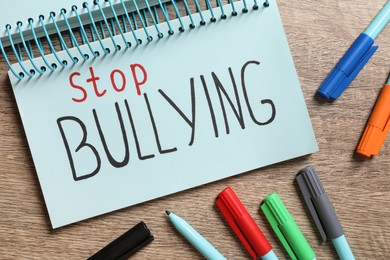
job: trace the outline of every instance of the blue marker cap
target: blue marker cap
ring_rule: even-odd
[[[378,46],[372,46],[374,41],[371,37],[364,33],[361,33],[346,53],[335,67],[321,85],[317,91],[323,98],[328,99],[337,99],[353,80],[375,52],[378,48]]]
[[[378,46],[372,46],[376,38],[379,34],[386,26],[390,20],[390,1],[388,1],[379,12],[363,33],[356,39],[354,43],[321,85],[317,91],[320,95],[326,99],[337,99],[353,80],[368,61],[378,48]]]

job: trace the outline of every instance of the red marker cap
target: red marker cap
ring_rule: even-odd
[[[226,220],[240,240],[254,260],[264,256],[272,250],[272,247],[252,218],[237,196],[231,188],[228,187],[221,192],[220,192],[217,198],[216,204],[221,211]]]

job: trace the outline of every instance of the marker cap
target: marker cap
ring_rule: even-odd
[[[87,260],[122,260],[126,259],[132,255],[144,246],[151,242],[154,238],[144,222],[141,222],[136,225],[106,246],[89,258]]]
[[[323,98],[328,99],[337,99],[343,92],[358,74],[378,48],[378,46],[372,46],[374,41],[371,37],[362,32],[349,49],[342,58],[323,82],[317,91]]]
[[[281,242],[283,246],[289,255],[292,259],[307,260],[311,260],[315,258],[315,255],[312,249],[302,233],[288,211],[278,195],[274,192],[264,199],[261,205],[261,208],[275,233]]]
[[[228,187],[221,192],[217,197],[216,204],[221,211],[226,220],[247,250],[254,260],[264,256],[272,250],[272,247],[252,218],[237,196],[232,189]]]
[[[327,237],[331,239],[338,238],[344,234],[342,227],[337,217],[333,207],[315,170],[313,166],[308,166],[299,172],[296,178],[299,187],[302,193],[305,202],[308,207],[310,212],[323,240],[326,241]]]
[[[390,128],[390,84],[385,84],[379,96],[374,108],[368,121],[366,127],[358,145],[356,152],[361,155],[366,157],[370,157],[373,155],[378,155],[381,148],[389,132]]]

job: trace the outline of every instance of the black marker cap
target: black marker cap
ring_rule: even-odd
[[[296,178],[300,189],[311,214],[316,225],[320,233],[323,240],[326,241],[327,237],[333,239],[338,237],[344,234],[342,227],[337,217],[333,207],[315,170],[313,166],[308,166],[299,172]]]
[[[126,259],[132,255],[144,246],[151,242],[154,238],[144,222],[142,221],[136,225],[106,246],[99,251],[88,259],[91,260],[113,260]]]

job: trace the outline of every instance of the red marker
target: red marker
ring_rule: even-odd
[[[216,203],[226,220],[240,240],[254,260],[258,259],[260,257],[264,260],[269,260],[278,259],[274,253],[270,244],[252,218],[237,196],[231,188],[227,187],[217,197]]]

